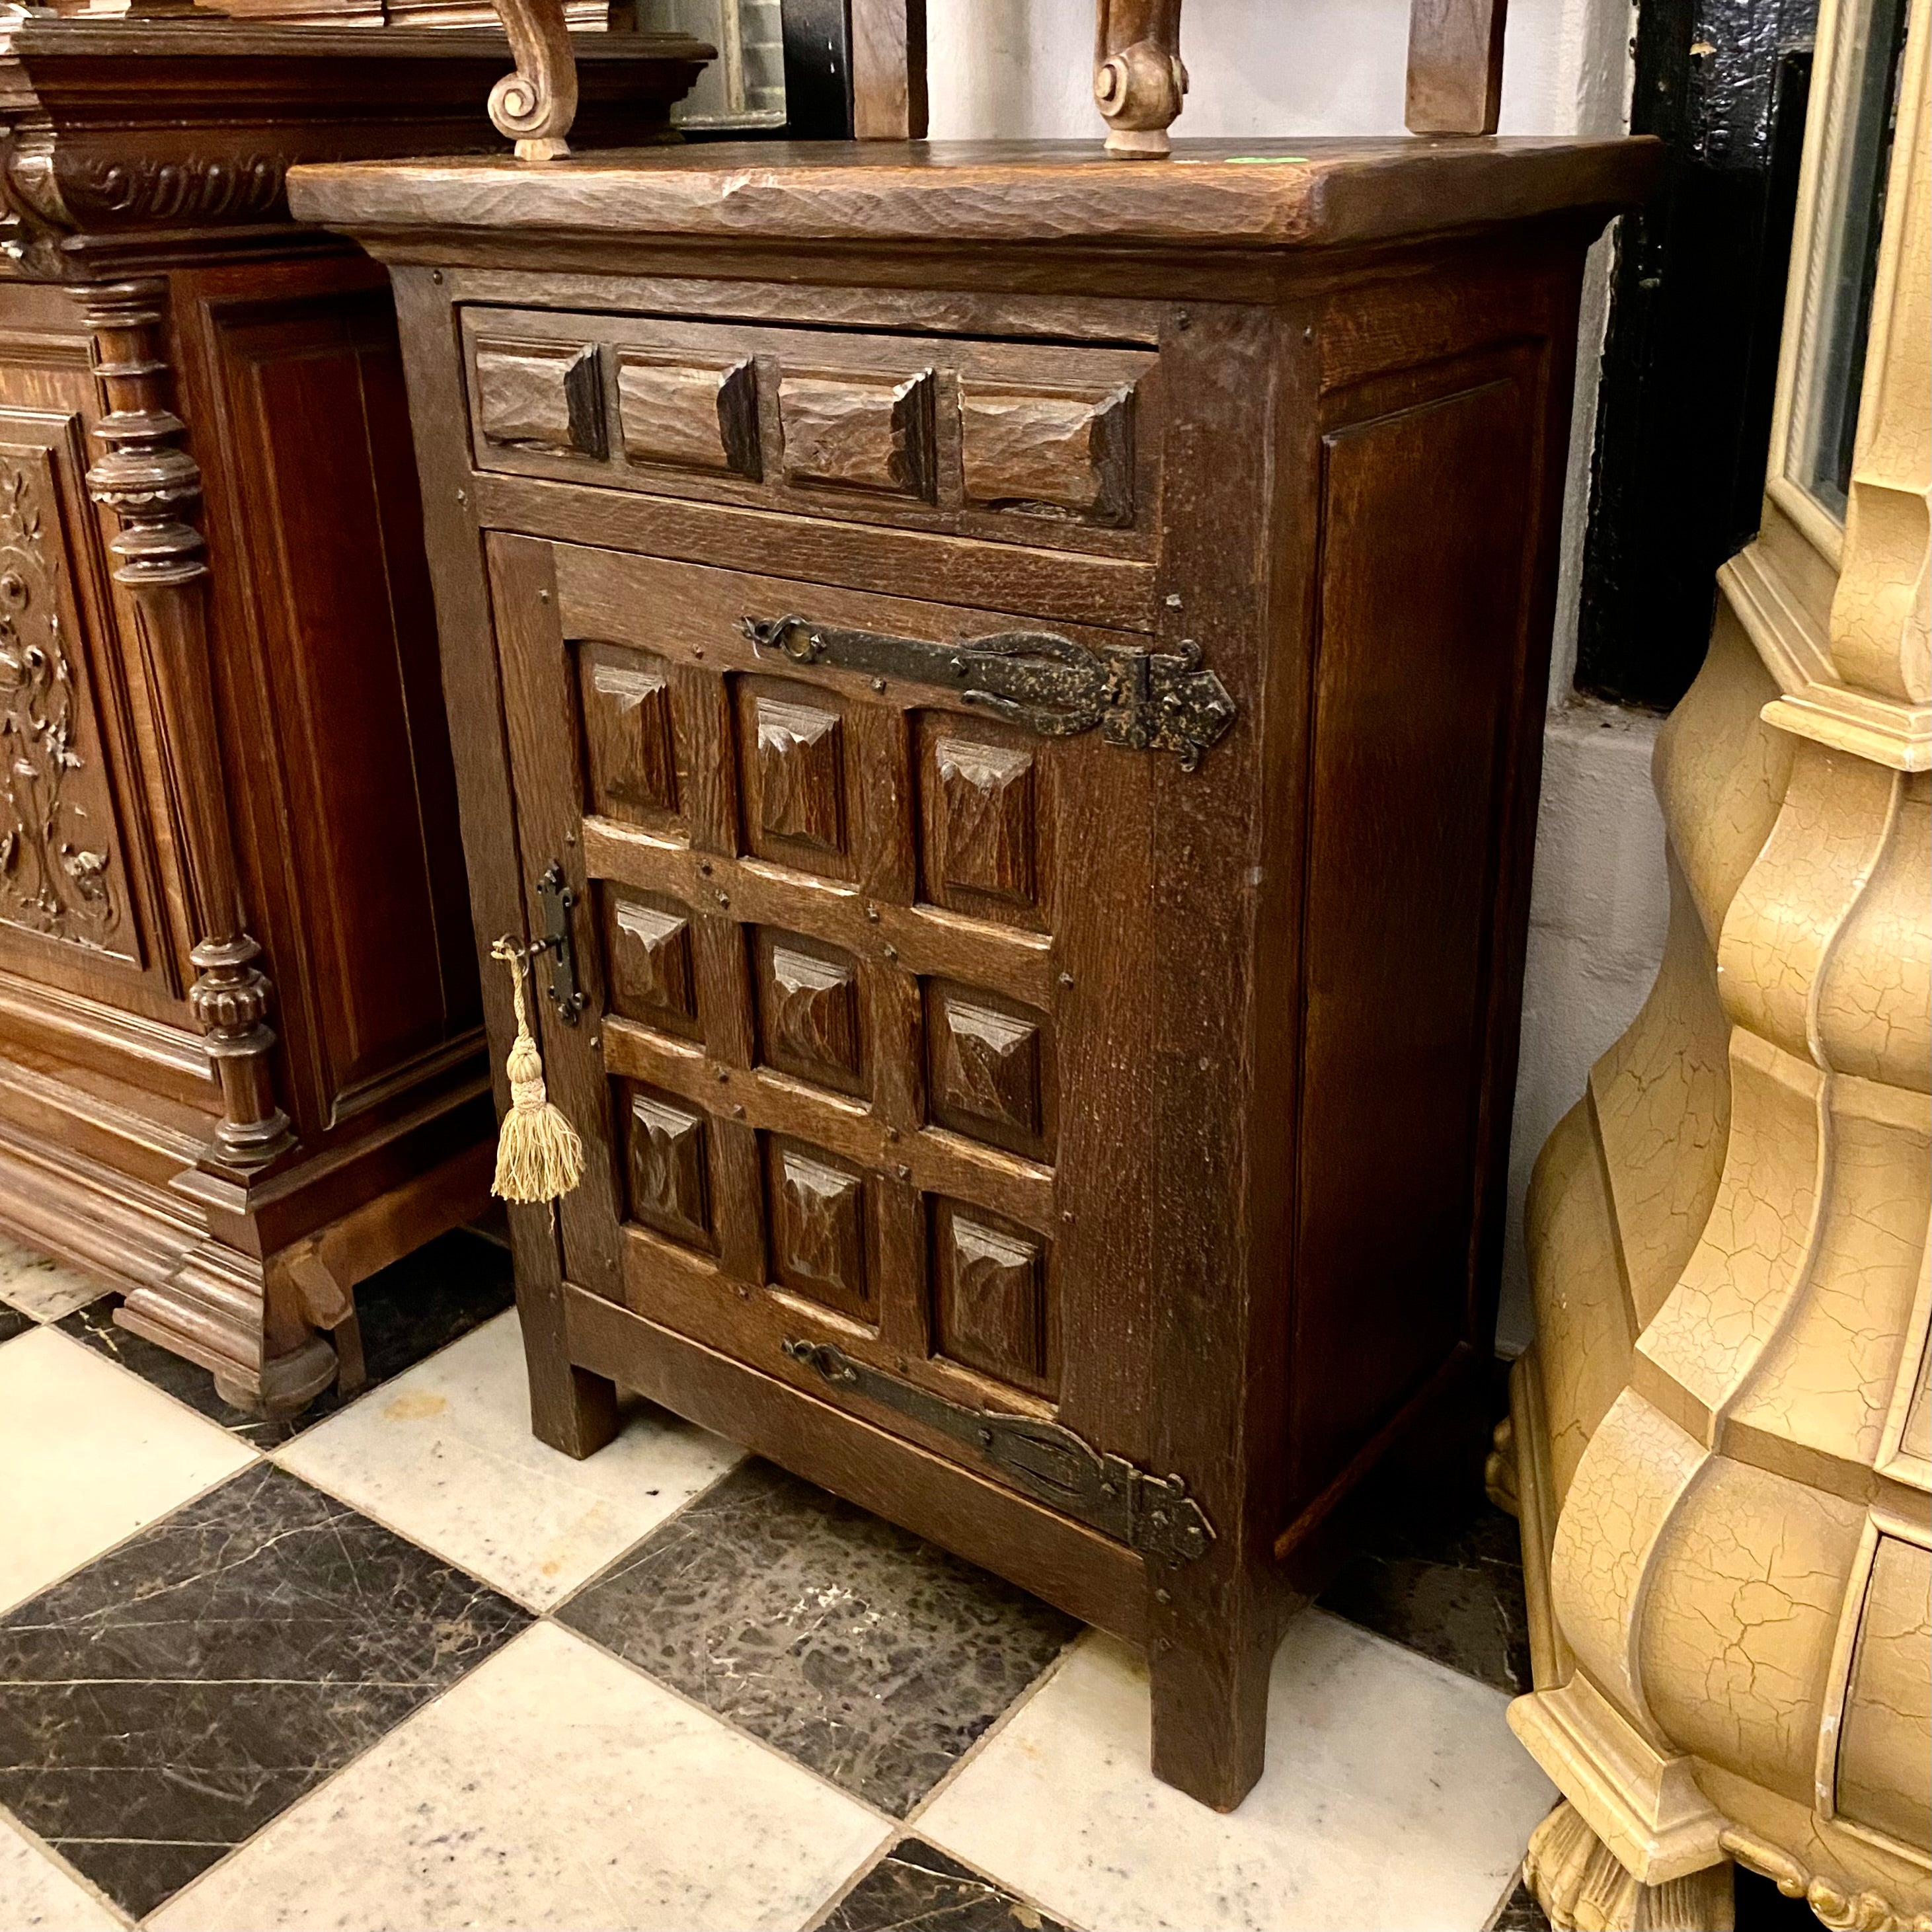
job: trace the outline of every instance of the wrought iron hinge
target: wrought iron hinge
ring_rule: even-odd
[[[1199,646],[1189,640],[1170,654],[1114,645],[1094,650],[1058,634],[1043,631],[1016,631],[941,644],[892,634],[838,628],[790,614],[770,620],[742,618],[739,627],[758,651],[802,664],[818,664],[953,688],[968,703],[1046,736],[1070,736],[1098,728],[1106,741],[1130,748],[1173,751],[1190,772],[1232,722],[1236,706],[1217,674],[1202,667]]]
[[[547,951],[554,956],[546,994],[560,1022],[574,1027],[589,1003],[579,986],[571,917],[578,898],[574,890],[566,881],[560,865],[553,861],[540,878],[536,890],[544,908],[546,930],[543,937],[532,942],[527,950],[531,959]]]
[[[1216,1532],[1181,1477],[1151,1475],[1119,1456],[1100,1451],[1058,1424],[959,1406],[855,1360],[832,1345],[789,1339],[781,1345],[785,1355],[813,1369],[832,1386],[882,1405],[969,1444],[1023,1491],[1149,1557],[1176,1566],[1205,1554]]]

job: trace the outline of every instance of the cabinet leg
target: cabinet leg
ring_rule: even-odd
[[[1260,1778],[1264,1762],[1269,1685],[1274,1646],[1270,1644],[1223,1654],[1178,1647],[1155,1650],[1150,1661],[1152,1688],[1152,1768],[1155,1776],[1219,1812],[1232,1811]]]
[[[607,1444],[617,1432],[616,1390],[614,1382],[570,1363],[566,1350],[560,1304],[551,1295],[519,1294],[518,1310],[524,1346],[530,1397],[532,1431],[539,1440],[575,1460],[584,1460]]]
[[[308,1334],[284,1352],[265,1357],[258,1384],[214,1370],[213,1378],[217,1392],[229,1403],[248,1412],[272,1419],[284,1419],[301,1413],[338,1378],[338,1363],[334,1348],[320,1335]]]

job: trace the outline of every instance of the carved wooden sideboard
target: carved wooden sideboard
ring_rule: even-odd
[[[0,308],[0,1227],[119,1286],[127,1325],[208,1366],[232,1400],[267,1409],[299,1407],[338,1373],[335,1328],[354,1373],[353,1282],[485,1202],[491,1120],[478,988],[393,310],[382,272],[340,241],[288,220],[284,174],[294,159],[496,146],[482,105],[506,44],[500,32],[373,34],[18,17],[0,34],[0,186],[9,217]],[[600,129],[649,136],[708,49],[616,37],[584,70],[584,99]]]
[[[1274,1643],[1365,1477],[1412,1431],[1477,1426],[1486,1372],[1582,251],[1652,171],[1646,142],[1327,141],[1123,164],[1092,146],[800,146],[302,170],[297,211],[352,233],[393,268],[424,485],[474,907],[482,933],[557,933],[538,1018],[550,1090],[590,1149],[579,1187],[512,1216],[538,1433],[581,1456],[611,1434],[614,1383],[640,1390],[1148,1649],[1158,1773],[1210,1804],[1234,1805],[1258,1776]],[[500,1048],[510,1041],[508,976],[490,975],[484,1000]]]

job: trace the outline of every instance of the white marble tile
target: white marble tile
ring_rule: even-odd
[[[8,1609],[256,1459],[248,1445],[92,1350],[49,1327],[20,1335],[0,1352],[0,1611]]]
[[[28,1839],[6,1814],[0,1811],[0,1925],[10,1932],[116,1932],[124,1923],[88,1889],[78,1882],[43,1848]]]
[[[104,1284],[42,1255],[0,1238],[0,1298],[41,1322],[54,1322],[107,1292]]]
[[[527,1385],[518,1320],[513,1310],[500,1316],[286,1445],[275,1456],[289,1470],[370,1514],[534,1609],[548,1609],[739,1461],[742,1452],[704,1431],[646,1405],[634,1405],[618,1438],[580,1462],[540,1443],[530,1432]]]
[[[876,1814],[569,1633],[538,1623],[146,1922],[166,1932],[271,1932],[272,1928],[352,1928],[353,1932],[450,1932],[470,1928],[572,1932],[739,1932],[802,1926],[884,1840],[890,1828]]]
[[[1262,1779],[1236,1812],[1222,1816],[1154,1779],[1148,1769],[1149,1705],[1146,1671],[1137,1654],[1110,1639],[1090,1636],[917,1820],[918,1832],[1074,1922],[1120,1932],[1290,1932],[1295,1928],[1474,1932],[1484,1924],[1528,1836],[1556,1795],[1506,1728],[1504,1695],[1319,1611],[1306,1611],[1291,1626],[1271,1678],[1268,1766]]]

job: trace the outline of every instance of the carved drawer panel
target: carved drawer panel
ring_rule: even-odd
[[[927,712],[918,718],[922,896],[932,903],[972,916],[1031,926],[1042,923],[1052,863],[1049,802],[1045,796],[1037,742],[977,718]]]
[[[616,356],[616,389],[623,458],[628,464],[731,472],[755,480],[761,476],[755,367],[748,358],[706,360],[655,356],[643,352],[624,351]]]
[[[709,1169],[709,1132],[705,1115],[670,1095],[634,1088],[628,1092],[626,1128],[629,1211],[633,1218],[680,1242],[708,1248],[712,1245]]]
[[[932,1325],[934,1353],[1036,1394],[1052,1394],[1057,1383],[1058,1348],[1049,1297],[1047,1244],[1040,1235],[980,1208],[940,1197],[932,1202]]]
[[[1131,524],[1133,513],[1132,389],[1129,386],[1053,394],[1024,386],[997,385],[962,378],[959,389],[964,494],[970,503],[1042,516],[1083,519],[1109,526]]]
[[[824,1150],[787,1138],[770,1136],[766,1148],[772,1277],[778,1286],[859,1320],[873,1319],[873,1295],[868,1262],[866,1184],[860,1169]]]
[[[1932,1847],[1932,1765],[1924,1747],[1928,1726],[1932,1724],[1932,1683],[1928,1681],[1925,1637],[1928,1598],[1932,1598],[1932,1552],[1896,1535],[1877,1537],[1846,1681],[1836,1763],[1834,1808],[1838,1816],[1894,1841],[1922,1859]]]
[[[603,399],[598,351],[586,342],[505,342],[478,340],[474,364],[478,428],[484,443],[496,448],[601,458],[605,452]]]
[[[930,1113],[933,1120],[949,1129],[1043,1161],[1052,1158],[1051,1079],[1046,1018],[994,994],[945,982],[928,982],[924,1000]]]
[[[842,520],[886,523],[1035,546],[1148,560],[1158,520],[1160,424],[1157,354],[1147,347],[1016,342],[519,310],[479,305],[463,310],[477,468]]]
[[[608,889],[602,896],[604,952],[610,1004],[614,1012],[682,1034],[695,1034],[698,1022],[692,924],[688,909],[668,901]]]
[[[679,801],[668,667],[662,658],[646,652],[588,643],[579,653],[580,699],[591,807],[602,814],[647,824],[676,813]]]
[[[810,871],[850,877],[853,866],[848,830],[849,748],[840,701],[806,686],[761,680],[743,680],[737,683],[742,784],[746,845],[758,856],[788,862]]]
[[[856,963],[848,954],[820,942],[761,927],[754,934],[758,1046],[762,1062],[794,1076],[852,1093],[862,1088],[862,1065]]]
[[[783,472],[787,482],[932,499],[934,493],[933,372],[928,369],[902,378],[787,373],[779,388],[779,412],[783,441]]]

